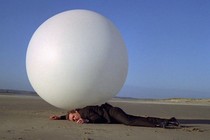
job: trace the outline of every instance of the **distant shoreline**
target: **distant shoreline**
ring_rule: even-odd
[[[193,98],[174,98],[156,99],[150,99],[138,98],[120,97],[113,97],[113,98],[107,101],[108,102],[120,102],[129,103],[152,104],[162,104],[179,105],[197,105],[206,106],[210,106],[210,98],[199,99]],[[0,97],[8,97],[15,98],[13,97],[24,98],[37,98],[35,99],[42,98],[35,92],[27,91],[11,90],[7,90],[7,92],[4,91],[6,90],[0,90]]]
[[[36,92],[30,91],[20,90],[6,89],[0,89],[0,95],[29,95],[38,96]]]
[[[210,98],[175,98],[177,97],[171,98],[142,98],[126,97],[121,97],[117,96],[112,98],[115,100],[119,100],[117,101],[124,100],[129,100],[136,101],[134,100],[138,101],[137,100],[149,101],[153,102],[154,101],[171,101],[176,102],[181,100],[184,101],[188,102],[191,101],[199,101],[203,100],[201,101],[205,100],[210,102]],[[21,90],[7,89],[0,89],[0,95],[26,95],[39,96],[36,92],[32,91]]]

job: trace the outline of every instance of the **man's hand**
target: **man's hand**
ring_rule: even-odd
[[[76,123],[82,124],[85,123],[84,119],[81,118],[77,120]]]
[[[49,119],[54,120],[59,120],[61,118],[58,116],[54,115],[49,117],[51,118]]]
[[[90,121],[88,119],[84,119],[80,118],[80,119],[76,121],[76,123],[83,124],[84,123],[88,123]]]

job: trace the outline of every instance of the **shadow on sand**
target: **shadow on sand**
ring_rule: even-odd
[[[210,120],[200,119],[178,119],[181,124],[210,124]]]
[[[177,126],[170,126],[166,128],[169,129],[183,129],[184,131],[191,132],[196,132],[194,131],[199,132],[203,132],[208,130],[202,129],[198,127],[200,125],[193,126],[196,124],[210,124],[210,120],[200,119],[178,119],[179,123],[180,121],[180,126],[176,127]]]

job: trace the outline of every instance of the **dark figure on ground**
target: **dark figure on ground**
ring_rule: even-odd
[[[118,107],[114,107],[111,105],[107,103],[106,103],[99,106],[89,106],[79,109],[72,110],[67,113],[66,115],[58,116],[51,116],[50,119],[55,120],[68,120],[73,121],[77,123],[83,124],[84,123],[118,123],[133,126],[156,127],[166,128],[169,127],[178,127],[179,125],[179,123],[175,117],[170,118],[172,119],[167,119],[152,117],[146,117],[136,116],[125,113],[122,109]]]

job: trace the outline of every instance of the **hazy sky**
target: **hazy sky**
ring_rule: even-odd
[[[128,50],[129,58],[129,71],[126,83],[118,96],[125,96],[143,98],[158,98],[181,97],[210,98],[210,0],[0,0],[0,89],[10,89],[33,90],[28,80],[26,72],[25,63],[27,47],[31,37],[37,28],[47,19],[56,14],[67,10],[78,9],[88,9],[99,13],[110,19],[119,29],[125,41]]]

